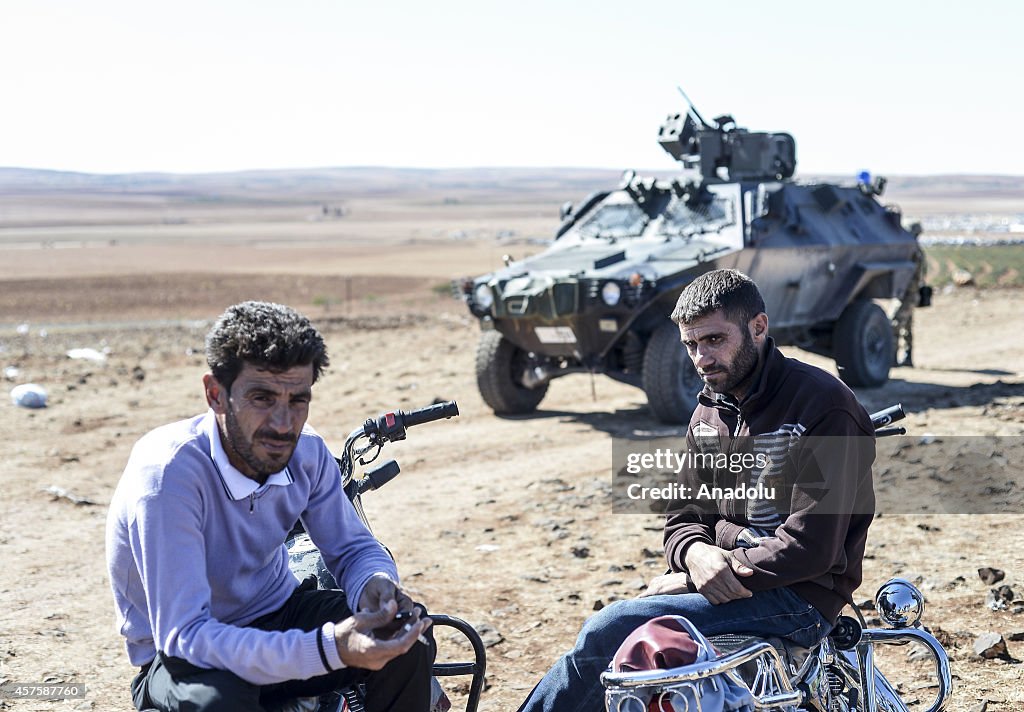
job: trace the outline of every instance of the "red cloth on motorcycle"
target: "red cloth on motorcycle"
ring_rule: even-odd
[[[612,669],[616,672],[629,672],[660,669],[669,669],[694,663],[697,657],[698,645],[679,622],[677,616],[668,615],[655,618],[638,627],[623,641],[612,660]]]

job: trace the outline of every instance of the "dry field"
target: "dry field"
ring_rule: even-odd
[[[154,426],[201,411],[202,334],[225,305],[247,297],[287,301],[322,325],[334,365],[317,389],[311,422],[337,447],[363,418],[394,407],[412,408],[442,397],[460,402],[460,418],[421,427],[390,451],[402,464],[403,476],[365,501],[376,532],[394,551],[407,586],[434,611],[460,616],[487,630],[489,673],[482,711],[513,710],[555,658],[570,645],[583,620],[599,605],[633,595],[663,568],[659,518],[610,513],[611,436],[665,430],[648,416],[641,392],[602,378],[570,377],[555,382],[535,418],[497,418],[482,404],[474,383],[473,358],[478,328],[458,303],[440,294],[449,277],[483,272],[500,263],[501,255],[540,249],[525,238],[550,232],[561,195],[551,194],[540,206],[532,200],[428,200],[366,197],[345,202],[350,214],[337,220],[314,220],[317,204],[279,208],[276,216],[209,212],[203,221],[155,225],[148,207],[123,224],[112,224],[124,207],[93,213],[94,200],[64,214],[60,226],[39,217],[0,222],[0,367],[20,370],[5,386],[36,381],[50,392],[49,408],[32,411],[0,403],[4,485],[0,513],[0,676],[11,681],[77,680],[89,685],[88,699],[64,702],[0,701],[0,709],[131,710],[126,687],[132,673],[115,629],[102,552],[105,508],[134,440]],[[924,621],[949,643],[957,688],[952,709],[971,710],[987,699],[989,710],[1024,710],[1024,614],[988,610],[978,567],[1005,569],[1005,582],[1024,598],[1024,558],[1019,541],[1024,515],[982,514],[885,515],[872,526],[861,601],[894,574],[918,581],[929,602]],[[899,369],[886,387],[857,393],[870,410],[902,400],[911,414],[896,457],[911,461],[930,457],[922,434],[1024,436],[1024,294],[1014,289],[941,293],[917,318],[916,369]],[[903,649],[884,661],[921,709],[933,690]],[[976,636],[990,630],[1006,637],[1011,659],[980,660],[971,650]],[[108,352],[104,363],[68,359],[65,352],[80,346]],[[441,650],[456,658],[467,651],[441,632]],[[45,491],[53,485],[89,502],[78,504]],[[830,362],[802,354],[829,369]]]

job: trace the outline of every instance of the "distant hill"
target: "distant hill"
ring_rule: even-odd
[[[278,170],[257,170],[221,173],[189,174],[154,173],[98,174],[0,167],[0,192],[9,196],[78,193],[125,195],[141,194],[196,198],[204,196],[239,199],[335,199],[343,197],[426,194],[462,194],[552,197],[556,196],[577,199],[594,190],[612,188],[619,182],[622,171],[590,168],[483,168],[427,169],[379,167],[351,167]],[[935,176],[889,176],[888,195],[895,199],[970,199],[974,198],[1019,199],[1024,193],[1024,176],[939,175]],[[803,178],[848,182],[849,176],[799,176]],[[673,172],[661,170],[645,173],[669,177]]]
[[[195,174],[137,173],[108,175],[0,167],[0,192],[41,194],[63,192],[160,194],[164,195],[213,194],[235,198],[264,196],[347,197],[391,195],[404,196],[416,193],[472,192],[549,194],[553,191],[570,191],[575,194],[617,184],[622,171],[582,168],[498,168],[430,169],[374,167],[357,167],[242,171],[238,172]]]
[[[1024,176],[988,175],[935,175],[933,176],[888,176],[887,195],[902,198],[913,198],[918,199],[941,198],[957,199],[988,198],[1016,199],[1020,201],[1022,212],[1024,208]],[[820,180],[850,180],[836,176],[821,176]],[[956,206],[950,206],[951,212],[956,212]],[[805,179],[812,179],[808,176],[800,176]]]

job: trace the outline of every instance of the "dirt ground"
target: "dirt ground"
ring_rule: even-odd
[[[274,246],[256,250],[233,245],[101,245],[62,249],[0,249],[0,368],[15,367],[4,388],[33,381],[49,390],[49,408],[34,411],[0,403],[3,486],[0,513],[0,678],[17,682],[74,681],[89,685],[87,699],[58,702],[0,701],[0,710],[68,709],[131,710],[126,687],[132,674],[115,627],[102,547],[106,507],[133,442],[151,428],[202,411],[203,333],[225,305],[250,296],[288,302],[309,314],[323,328],[334,365],[316,390],[311,422],[336,448],[362,419],[389,409],[423,406],[438,398],[458,400],[460,418],[424,426],[389,451],[403,466],[403,476],[364,501],[377,533],[395,553],[407,587],[433,611],[460,616],[484,630],[489,646],[484,711],[513,710],[598,606],[634,595],[663,569],[659,517],[610,513],[611,436],[673,432],[650,419],[642,392],[599,377],[573,376],[555,381],[535,417],[497,418],[484,406],[476,390],[472,366],[479,328],[459,303],[443,295],[445,279],[496,267],[506,246],[472,241],[366,245]],[[924,621],[948,644],[957,689],[951,709],[970,710],[987,699],[989,710],[1024,710],[1024,614],[989,610],[978,567],[1002,568],[1018,599],[1024,597],[1024,558],[1019,541],[1024,515],[884,515],[872,526],[859,601],[871,598],[879,585],[894,575],[917,581],[928,599]],[[1016,290],[967,291],[937,294],[934,307],[918,313],[915,369],[899,369],[886,387],[857,392],[869,410],[903,401],[909,431],[893,458],[927,458],[926,434],[1024,436],[1024,295]],[[903,648],[886,655],[884,664],[922,709],[935,689]],[[1006,638],[1010,659],[982,660],[973,654],[974,639],[991,630]],[[455,660],[469,652],[458,640],[439,630],[442,653]],[[69,359],[66,351],[84,346],[106,354],[103,362]],[[785,349],[833,371],[831,361]],[[457,705],[466,683],[449,682]],[[57,486],[82,504],[46,491]]]

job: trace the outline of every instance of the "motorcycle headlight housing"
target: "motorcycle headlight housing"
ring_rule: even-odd
[[[915,586],[905,579],[894,578],[882,585],[878,591],[875,598],[876,609],[883,621],[893,628],[906,628],[916,626],[922,617],[924,609],[924,597]]]
[[[610,281],[604,284],[601,291],[601,297],[603,302],[608,306],[616,306],[619,302],[621,298],[621,289],[618,283]]]
[[[493,293],[489,286],[485,283],[480,283],[475,287],[473,294],[474,304],[482,311],[486,311],[490,309],[494,301]]]

